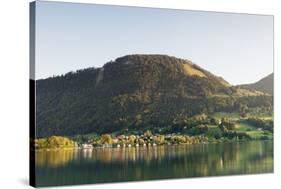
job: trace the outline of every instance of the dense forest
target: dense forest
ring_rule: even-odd
[[[267,93],[253,90],[249,90],[233,86],[222,78],[214,75],[188,60],[181,59],[164,55],[128,55],[107,63],[101,68],[89,68],[68,73],[64,75],[47,78],[36,81],[36,133],[37,137],[46,137],[54,135],[70,136],[80,134],[95,133],[99,134],[130,130],[140,130],[144,131],[148,129],[161,128],[193,127],[187,124],[197,115],[209,115],[219,112],[238,112],[242,116],[250,112],[272,112],[273,108],[273,96]]]

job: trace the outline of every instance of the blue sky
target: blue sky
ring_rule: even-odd
[[[100,67],[107,62],[128,54],[165,54],[191,60],[195,63],[213,73],[224,78],[232,84],[238,84],[255,82],[273,71],[273,16],[205,12],[147,8],[112,6],[102,5],[36,1],[36,79],[46,78],[50,76],[63,74],[72,71],[89,67]]]

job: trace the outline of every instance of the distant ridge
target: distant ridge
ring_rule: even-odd
[[[246,84],[240,85],[238,86],[245,89],[256,90],[254,91],[259,91],[273,95],[274,91],[274,74],[272,73],[267,76],[256,82],[251,84]]]

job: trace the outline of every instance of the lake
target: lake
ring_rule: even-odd
[[[68,185],[112,182],[135,181],[159,179],[184,178],[193,177],[244,174],[273,173],[273,141],[253,141],[251,142],[238,142],[218,144],[203,144],[185,145],[129,148],[97,148],[90,150],[77,149],[73,150],[65,150],[43,151],[36,152],[36,186],[43,186]]]

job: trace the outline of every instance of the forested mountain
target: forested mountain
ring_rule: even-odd
[[[246,89],[259,91],[273,95],[274,89],[273,91],[274,86],[274,82],[273,77],[274,79],[274,74],[272,73],[267,76],[256,82],[251,84],[248,84],[240,85],[241,88],[245,88]]]
[[[247,108],[272,108],[272,96],[266,95],[260,92],[252,92],[244,89],[240,89],[232,86],[222,78],[218,77],[194,64],[191,61],[164,55],[128,55],[107,63],[101,68],[90,68],[68,73],[64,75],[49,78],[36,81],[36,131],[37,137],[43,137],[53,135],[69,135],[82,134],[94,132],[99,133],[104,133],[127,129],[135,129],[135,130],[153,127],[163,128],[183,122],[190,117],[202,113],[211,113],[219,111],[238,111]]]

